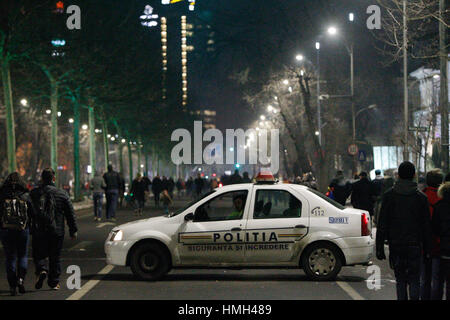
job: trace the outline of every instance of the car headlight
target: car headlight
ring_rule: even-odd
[[[117,231],[112,231],[111,238],[110,236],[110,241],[121,241],[123,238],[123,231],[121,230],[115,230]]]

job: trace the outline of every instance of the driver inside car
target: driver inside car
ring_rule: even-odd
[[[234,197],[233,196],[233,201],[234,211],[227,217],[227,221],[228,220],[240,219],[242,217],[245,205],[246,196],[244,195],[238,195]]]

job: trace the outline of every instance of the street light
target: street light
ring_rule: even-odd
[[[28,102],[26,99],[21,99],[20,103],[24,106],[27,106]]]
[[[68,121],[70,123],[74,123],[74,119],[73,118],[69,118]]]
[[[47,109],[46,112],[46,114],[51,114],[51,110],[49,109]]]
[[[303,61],[304,57],[304,56],[300,54],[296,56],[296,60],[299,61]]]
[[[337,34],[338,32],[337,28],[333,26],[331,27],[329,27],[327,31],[328,33],[328,34],[333,36]]]
[[[83,124],[82,127],[83,130],[87,130],[88,129],[88,125],[87,124]]]

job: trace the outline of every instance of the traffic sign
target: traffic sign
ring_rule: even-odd
[[[360,150],[358,154],[358,160],[362,162],[365,162],[367,158],[366,155],[366,154],[364,150]]]
[[[356,156],[354,155],[358,154],[358,146],[355,144],[350,144],[348,147],[348,153],[353,156]]]

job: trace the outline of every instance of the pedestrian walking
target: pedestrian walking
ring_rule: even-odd
[[[378,219],[379,213],[381,206],[381,201],[383,192],[384,194],[385,188],[385,183],[384,179],[381,175],[381,170],[376,170],[375,173],[375,178],[373,181],[374,191],[375,195],[374,212],[373,221],[376,225]]]
[[[106,219],[109,220],[116,221],[115,217],[117,208],[119,191],[121,183],[119,173],[113,170],[113,166],[108,164],[107,171],[103,176],[106,186],[105,194],[106,196]]]
[[[430,300],[433,295],[436,299],[442,300],[442,292],[443,279],[440,279],[439,274],[440,255],[439,254],[439,238],[434,236],[432,240],[432,244],[431,259],[424,259],[421,271],[421,300]],[[440,199],[438,196],[438,189],[443,180],[443,175],[440,169],[437,169],[427,172],[426,179],[426,186],[423,191],[427,197],[428,201],[431,218],[433,217],[434,206]],[[437,298],[440,291],[441,297]]]
[[[244,172],[243,174],[242,183],[251,183],[251,179],[249,178],[249,174],[248,172]]]
[[[157,175],[153,178],[152,185],[152,191],[154,195],[155,207],[158,208],[159,208],[160,196],[160,194],[162,190],[162,181],[158,175]]]
[[[197,177],[194,181],[195,189],[195,195],[197,199],[201,197],[202,191],[204,187],[204,181],[199,173]]]
[[[147,186],[148,188],[147,182],[145,181],[140,173],[137,173],[136,178],[133,180],[130,192],[131,196],[132,195],[135,205],[135,209],[134,211],[136,216],[142,216],[143,214],[144,207],[145,203],[145,197],[147,190],[148,192]]]
[[[173,178],[171,177],[169,177],[168,180],[167,185],[168,183],[168,192],[171,198],[173,199],[173,196],[175,187],[175,183]]]
[[[448,181],[442,184],[438,190],[438,197],[442,199],[435,203],[432,221],[432,226],[433,234],[440,239],[439,248],[440,265],[439,270],[439,277],[443,283],[445,281],[446,293],[446,300],[450,301],[450,183]],[[431,298],[434,300],[441,300],[443,297],[443,285],[438,287],[438,290],[432,290],[432,294]]]
[[[102,215],[103,193],[105,192],[106,186],[105,182],[101,175],[99,171],[95,171],[94,178],[91,179],[90,184],[90,189],[91,189],[93,193],[94,213],[94,221],[96,222],[100,222],[101,220]]]
[[[167,189],[164,189],[162,192],[161,200],[163,203],[164,213],[167,214],[168,214],[169,208],[169,206],[173,203],[169,193]]]
[[[333,195],[335,201],[336,201],[345,207],[347,199],[350,196],[351,192],[351,186],[350,182],[346,182],[342,171],[340,170],[338,171],[337,172],[336,177],[332,180],[329,186],[329,189]]]
[[[74,240],[77,238],[77,225],[74,210],[70,199],[65,191],[56,187],[54,183],[55,179],[55,173],[52,168],[45,168],[41,175],[42,184],[37,188],[31,191],[30,195],[35,211],[35,221],[32,232],[32,240],[33,259],[35,264],[37,279],[35,286],[36,290],[42,288],[44,280],[48,277],[47,283],[50,288],[54,290],[60,290],[59,284],[61,271],[61,252],[63,245],[65,230],[65,222],[67,222],[71,239]]]
[[[353,183],[352,187],[351,202],[354,208],[356,208],[368,211],[371,217],[373,216],[374,203],[376,196],[376,192],[374,184],[370,180],[369,182],[368,176],[366,172],[361,172],[359,176],[360,180],[354,183]]]
[[[235,169],[234,174],[230,177],[230,181],[229,184],[238,184],[242,183],[242,178],[239,174],[239,170],[237,169]]]
[[[399,167],[398,171],[399,179],[395,182],[394,187],[388,190],[383,196],[376,237],[376,255],[379,260],[385,259],[384,244],[386,239],[389,244],[389,256],[390,266],[395,272],[397,296],[398,300],[408,300],[408,295],[410,300],[418,300],[420,296],[420,274],[421,264],[423,257],[429,257],[431,252],[431,226],[430,215],[426,196],[418,190],[417,183],[413,181],[415,174],[415,166],[411,163],[405,160]]]
[[[120,183],[119,186],[119,193],[118,198],[119,196],[119,202],[118,204],[120,208],[123,208],[123,201],[125,197],[125,180],[122,173],[120,171],[119,176]]]
[[[17,172],[12,172],[6,179],[0,190],[0,237],[4,250],[6,261],[6,273],[11,295],[15,297],[18,288],[20,294],[25,294],[25,288],[24,283],[28,265],[28,247],[30,226],[32,225],[34,217],[34,213],[32,204],[28,194],[28,190],[25,183]]]

